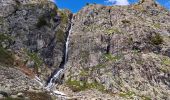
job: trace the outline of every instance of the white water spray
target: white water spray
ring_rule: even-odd
[[[72,20],[71,23],[71,27],[68,34],[66,42],[65,53],[65,65],[68,59],[68,49],[69,43],[70,35],[72,31]]]
[[[51,78],[49,83],[48,84],[46,88],[49,92],[51,88],[55,85],[55,81],[60,79],[61,78],[63,73],[63,69],[59,69],[55,75]]]

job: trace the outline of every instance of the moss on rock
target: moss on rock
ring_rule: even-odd
[[[86,82],[88,81],[80,81],[68,79],[66,82],[67,86],[73,90],[74,92],[83,91],[87,89],[96,89],[100,91],[104,91],[104,86],[101,84],[96,82],[88,83]]]

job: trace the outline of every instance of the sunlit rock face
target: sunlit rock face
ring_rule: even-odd
[[[128,96],[129,97],[141,99],[146,97],[150,98],[161,99],[165,98],[169,99],[168,93],[170,93],[169,86],[170,83],[169,78],[169,69],[170,65],[166,63],[170,61],[169,57],[166,53],[170,47],[169,42],[170,44],[169,38],[170,34],[168,30],[170,25],[169,23],[170,19],[169,12],[151,0],[142,0],[138,4],[127,6],[110,6],[110,7],[99,5],[89,5],[85,7],[76,14],[73,19],[73,29],[70,38],[69,60],[67,64],[67,72],[65,73],[66,77],[65,76],[66,84],[74,91],[80,91],[92,88],[98,89],[102,91],[106,91],[110,93],[121,94],[126,94],[131,93],[133,94]],[[84,88],[80,88],[82,83]],[[94,83],[96,85],[93,87]],[[163,72],[162,67],[164,70]]]
[[[104,100],[108,99],[119,100],[135,99],[144,100],[142,99],[148,100],[152,99],[159,100],[169,99],[170,91],[169,87],[170,83],[170,29],[170,13],[152,0],[140,0],[140,2],[136,4],[127,6],[106,6],[95,4],[86,6],[72,17],[72,14],[67,10],[58,10],[51,1],[43,0],[1,0],[0,3],[0,79],[0,90],[4,95],[4,92],[10,95],[14,93],[26,91],[42,92],[43,90],[41,86],[35,81],[35,76],[39,76],[43,84],[46,84],[52,73],[59,69],[57,68],[62,65],[66,48],[66,42],[69,43],[68,52],[68,61],[62,70],[64,73],[58,83],[64,83],[57,88],[57,89],[65,92],[64,93],[70,96],[77,97],[78,100],[87,100],[100,99]],[[69,41],[67,41],[68,34],[69,32]],[[47,95],[45,100],[49,99]]]

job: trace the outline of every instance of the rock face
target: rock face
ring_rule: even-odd
[[[1,80],[0,91],[5,91],[10,92],[30,90],[33,91],[39,90],[43,90],[34,85],[33,78],[37,75],[44,81],[44,85],[55,69],[59,67],[59,66],[62,61],[64,55],[65,43],[67,35],[70,25],[70,19],[71,13],[67,10],[59,10],[51,1],[45,0],[0,0],[0,10],[1,8],[0,15],[0,64],[2,68],[0,69],[1,75],[0,74]],[[8,76],[12,78],[8,80]],[[11,69],[7,67],[13,67]],[[27,76],[22,75],[28,75]]]
[[[136,4],[127,6],[106,6],[95,4],[86,6],[72,17],[72,14],[67,10],[58,10],[52,2],[45,0],[1,0],[0,3],[0,81],[0,99],[9,94],[14,98],[18,95],[22,94],[29,97],[36,97],[35,100],[42,100],[43,95],[50,100],[53,99],[43,93],[33,93],[32,91],[37,92],[44,91],[33,78],[37,75],[43,80],[47,81],[51,73],[62,64],[65,49],[65,45],[70,27],[72,24],[72,31],[69,37],[68,61],[64,67],[65,72],[64,83],[63,85],[59,86],[59,90],[64,91],[75,98],[82,100],[93,100],[100,99],[104,100],[108,99],[119,100],[136,99],[143,100],[149,100],[153,99],[157,100],[169,100],[170,90],[170,22],[170,13],[152,0],[140,0],[140,2]]]
[[[170,25],[169,22],[170,20],[169,11],[168,11],[161,7],[151,0],[141,0],[138,4],[127,6],[111,6],[93,5],[89,5],[85,7],[75,15],[74,14],[73,25],[74,23],[72,33],[70,37],[69,60],[67,64],[67,71],[65,74],[66,85],[70,87],[74,91],[80,91],[93,88],[97,89],[101,91],[105,91],[116,94],[123,97],[127,99],[136,99],[134,98],[143,99],[169,99],[170,89],[169,85],[170,83],[169,78],[170,59],[168,53],[170,46],[170,34],[169,29]],[[151,6],[153,4],[156,6]]]
[[[52,71],[57,67],[59,66],[62,60],[65,42],[65,38],[67,34],[68,28],[70,24],[70,12],[65,10],[66,11],[61,11],[57,10],[57,9],[53,3],[45,0],[40,1],[38,0],[10,0],[8,1],[0,1],[2,2],[0,7],[2,8],[0,15],[0,32],[2,36],[11,37],[9,38],[13,40],[12,41],[4,43],[3,44],[5,48],[6,49],[10,49],[17,57],[17,61],[21,62],[22,64],[32,68],[39,74],[44,74],[49,75],[51,71]],[[49,69],[49,73],[45,72]]]

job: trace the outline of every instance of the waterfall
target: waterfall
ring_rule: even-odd
[[[72,30],[72,17],[71,20],[71,25],[70,23],[69,28],[66,35],[67,35],[66,38],[65,47],[64,48],[65,50],[64,51],[63,60],[60,65],[58,70],[57,68],[52,75],[49,82],[48,83],[46,87],[46,88],[49,92],[55,84],[56,81],[60,81],[62,77],[64,74],[65,64],[67,63],[68,57],[68,52],[69,38],[70,35]],[[55,92],[57,91],[53,91],[53,93]]]
[[[50,80],[50,81],[47,86],[46,89],[49,90],[55,85],[56,84],[54,84],[56,80],[60,80],[60,78],[61,78],[63,73],[63,69],[60,68]]]
[[[68,59],[68,51],[69,39],[71,37],[69,37],[71,33],[72,29],[72,20],[71,22],[70,29],[68,34],[65,46],[65,65]]]

